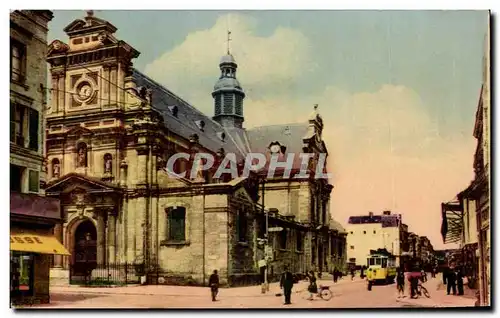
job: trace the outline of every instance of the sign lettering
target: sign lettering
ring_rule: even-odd
[[[22,237],[18,236],[11,236],[10,241],[11,243],[15,243],[15,242],[23,244],[42,244],[42,242],[39,237],[34,237],[26,236]]]

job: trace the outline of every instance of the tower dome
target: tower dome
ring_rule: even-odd
[[[236,127],[241,128],[244,120],[243,113],[243,99],[245,98],[245,94],[239,82],[236,77],[237,64],[232,54],[228,53],[221,57],[219,67],[221,71],[221,75],[215,84],[212,94],[214,101],[215,110],[213,119],[218,122],[223,126],[228,127]]]

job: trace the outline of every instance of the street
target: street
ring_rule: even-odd
[[[168,308],[174,309],[191,308],[333,308],[379,308],[402,307],[458,307],[473,306],[475,299],[470,297],[447,295],[440,285],[440,275],[424,284],[431,294],[431,298],[410,299],[406,297],[402,299],[397,299],[396,285],[374,286],[371,292],[367,290],[366,282],[358,277],[351,281],[350,277],[345,277],[335,284],[330,280],[321,280],[317,282],[322,285],[330,285],[334,297],[328,301],[317,298],[311,301],[306,299],[309,295],[305,291],[308,282],[302,281],[294,286],[291,305],[283,305],[283,296],[277,298],[276,294],[281,292],[277,283],[271,284],[269,293],[260,294],[260,286],[241,287],[228,289],[220,289],[218,301],[211,302],[209,288],[197,287],[171,286],[146,286],[103,288],[65,287],[51,287],[51,304],[31,307],[52,309],[59,308]]]

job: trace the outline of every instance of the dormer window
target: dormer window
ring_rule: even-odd
[[[168,107],[170,111],[174,117],[178,117],[178,107],[175,105],[171,106],[168,106]]]
[[[218,132],[217,135],[221,141],[225,141],[226,136],[224,132]]]
[[[195,121],[195,122],[198,128],[202,131],[204,131],[205,123],[203,120],[199,120]]]

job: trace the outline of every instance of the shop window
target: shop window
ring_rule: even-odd
[[[18,83],[24,83],[25,79],[26,67],[26,46],[23,44],[11,38],[11,47],[10,56],[11,60],[10,69],[11,81]]]
[[[182,242],[186,240],[185,226],[186,216],[186,211],[184,207],[177,207],[173,208],[167,208],[168,222],[168,240],[176,242]]]
[[[34,281],[34,255],[29,253],[11,252],[10,274],[11,278],[11,294],[33,295]]]
[[[29,170],[29,186],[28,191],[34,193],[38,193],[39,191],[39,172],[34,170]]]
[[[246,213],[244,209],[239,209],[237,213],[237,217],[238,241],[241,242],[246,242],[247,240],[247,225],[248,227],[247,217]]]

